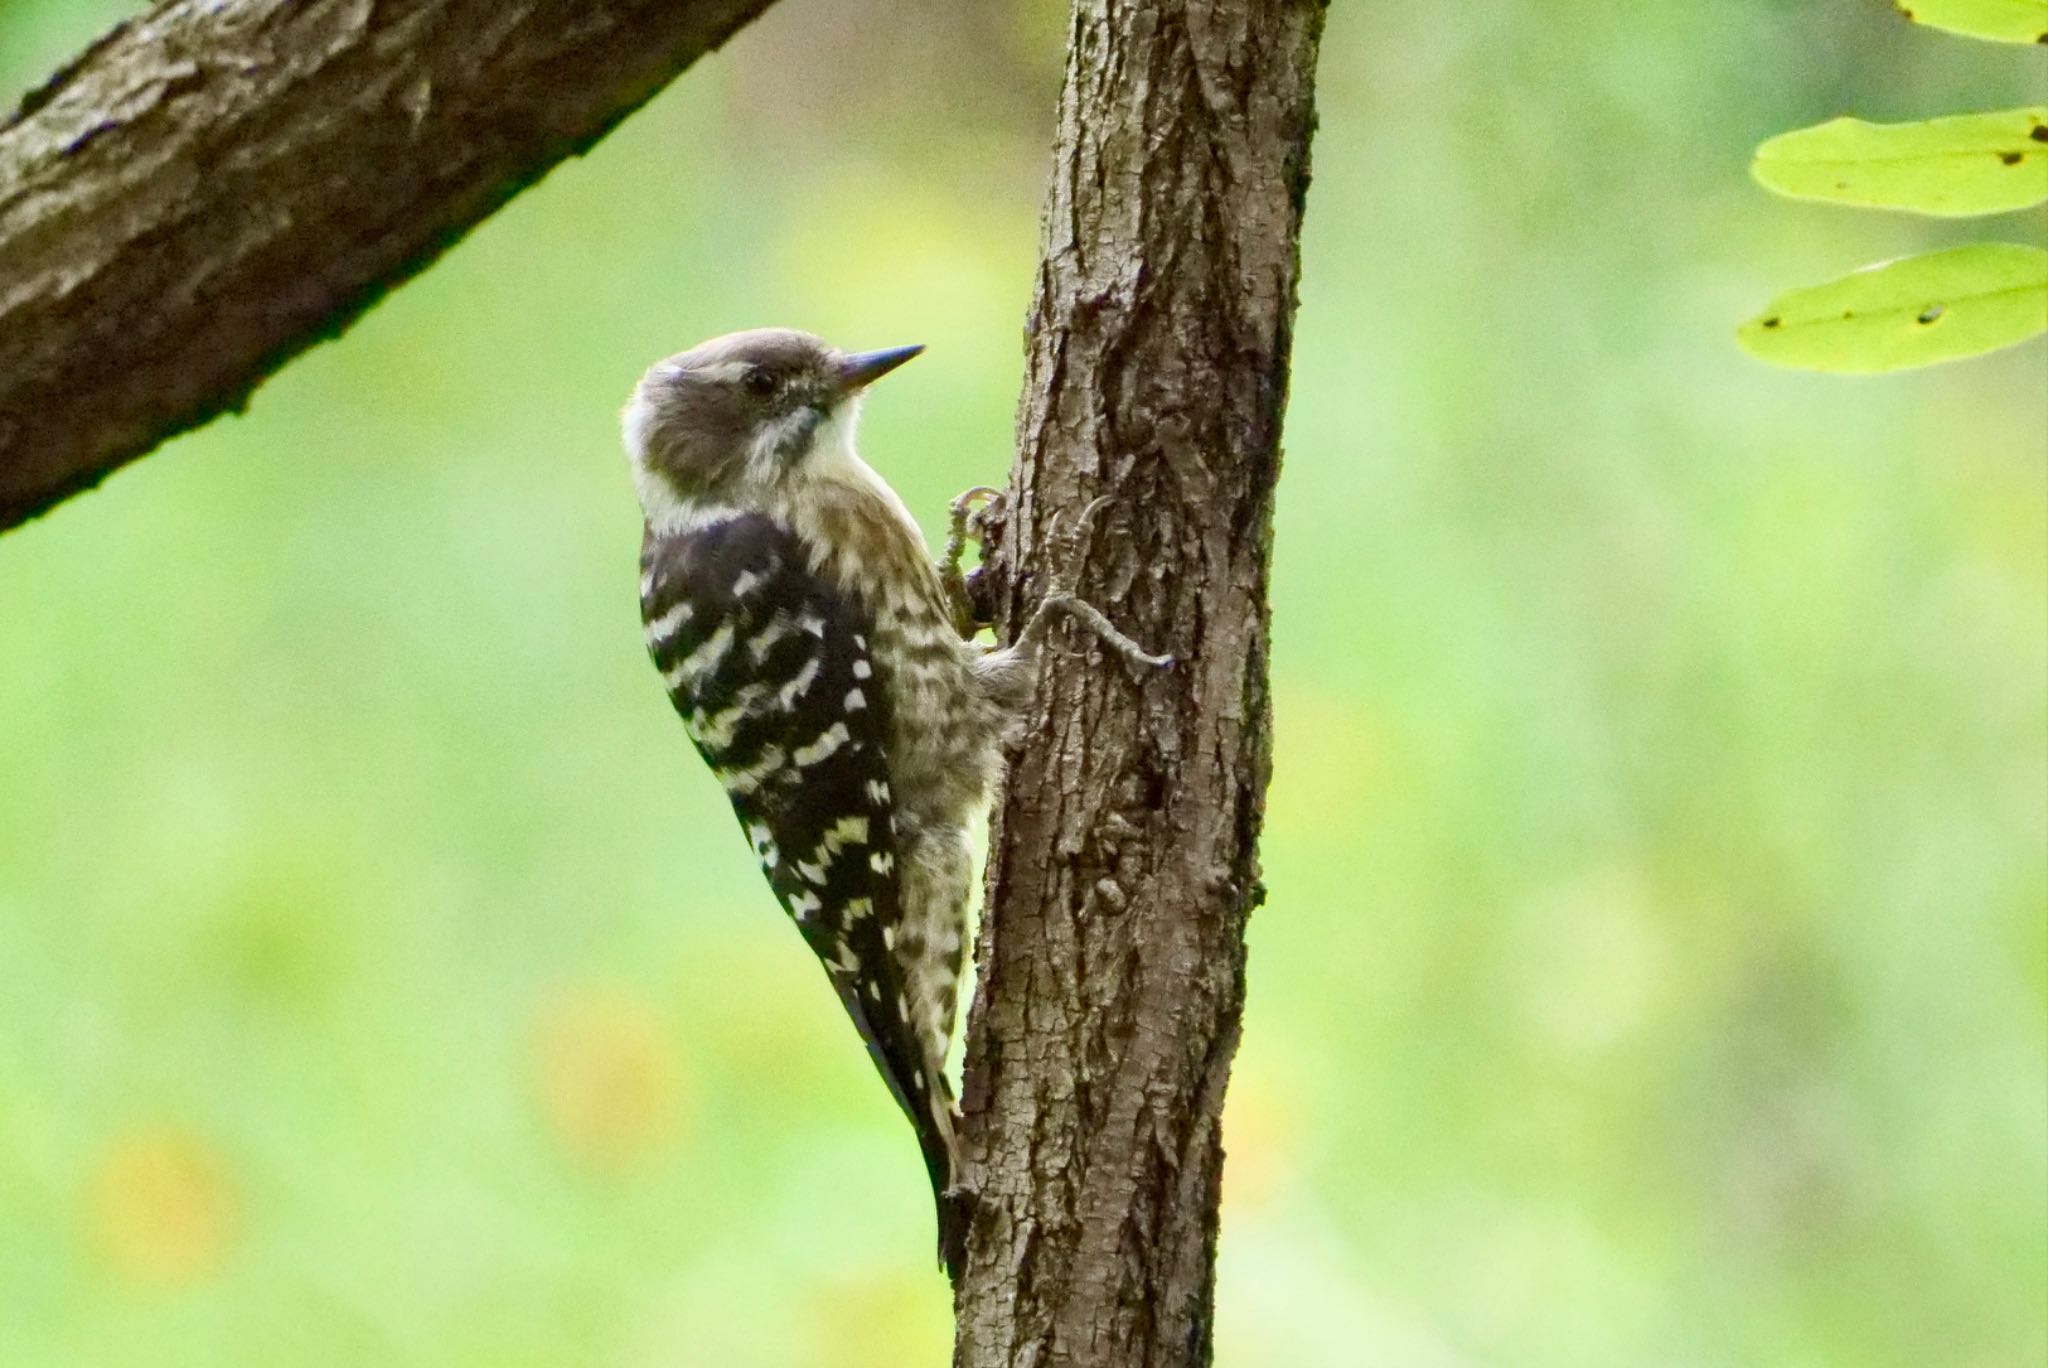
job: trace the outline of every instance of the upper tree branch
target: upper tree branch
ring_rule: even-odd
[[[1266,580],[1307,171],[1321,0],[1076,0],[1034,306],[1012,502],[994,559],[1013,628],[1046,587],[1077,590],[1148,647],[1174,653],[1177,666],[1136,677],[1078,633],[1042,655],[1034,727],[1015,761],[995,828],[963,1101],[978,1209],[960,1290],[957,1362],[965,1368],[1189,1368],[1209,1361],[1223,1098],[1242,1011],[1245,919],[1261,895],[1256,849],[1269,763]]]
[[[557,161],[580,150],[769,4],[769,0],[170,0],[108,34],[27,101],[0,130],[0,531],[24,521],[179,431],[241,404],[267,374],[300,350],[335,333]]]

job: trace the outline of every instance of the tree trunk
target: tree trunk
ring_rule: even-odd
[[[1246,917],[1262,896],[1255,848],[1269,766],[1266,586],[1312,116],[1312,76],[1324,5],[1317,0],[1075,0],[1009,508],[989,547],[998,598],[1011,631],[1047,586],[1078,591],[1149,648],[1173,652],[1177,665],[1139,678],[1075,630],[1042,653],[1036,711],[995,822],[963,1101],[977,1211],[957,1301],[960,1368],[1207,1364],[1210,1358],[1223,1096],[1242,1014]]]
[[[106,35],[0,124],[0,531],[20,523],[182,430],[242,404],[258,382],[300,350],[335,333],[559,160],[583,148],[770,3],[766,0],[168,0]]]

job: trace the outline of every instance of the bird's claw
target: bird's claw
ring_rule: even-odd
[[[958,495],[951,502],[948,534],[938,568],[938,572],[956,628],[965,639],[990,623],[978,612],[961,566],[967,541],[983,546],[989,518],[999,511],[1004,501],[1004,492],[989,486],[975,486]]]
[[[1132,666],[1153,669],[1166,668],[1176,663],[1174,656],[1147,652],[1134,640],[1122,632],[1096,607],[1076,595],[1062,591],[1055,591],[1043,596],[1018,640],[1019,645],[1028,649],[1036,646],[1048,628],[1055,611],[1062,613],[1086,628],[1108,649]]]
[[[973,540],[978,544],[982,541],[986,519],[1000,511],[1005,499],[1004,491],[990,486],[973,486],[954,498],[950,505],[953,531],[963,540]]]

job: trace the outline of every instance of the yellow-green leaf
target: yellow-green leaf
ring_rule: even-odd
[[[2048,42],[2048,0],[1895,0],[1896,7],[1909,19],[1928,26],[1968,36],[2007,42]]]
[[[1761,315],[1738,328],[1739,344],[1759,359],[1787,367],[1844,373],[1889,371],[1967,357],[2017,343],[2048,329],[2048,250],[2008,243],[1982,243],[1878,264],[1837,280],[1782,293]]]
[[[1757,180],[1770,189],[1789,196],[1952,216],[2005,212],[2048,200],[2048,105],[1887,125],[1846,117],[1774,137],[1758,147],[1752,170]]]

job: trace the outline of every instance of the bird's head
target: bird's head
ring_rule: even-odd
[[[633,463],[644,510],[652,521],[660,510],[691,502],[751,503],[795,481],[821,474],[842,453],[849,454],[859,398],[865,386],[921,352],[917,345],[860,353],[844,353],[811,334],[785,329],[759,329],[720,336],[655,364],[640,380],[623,414],[624,443]]]

